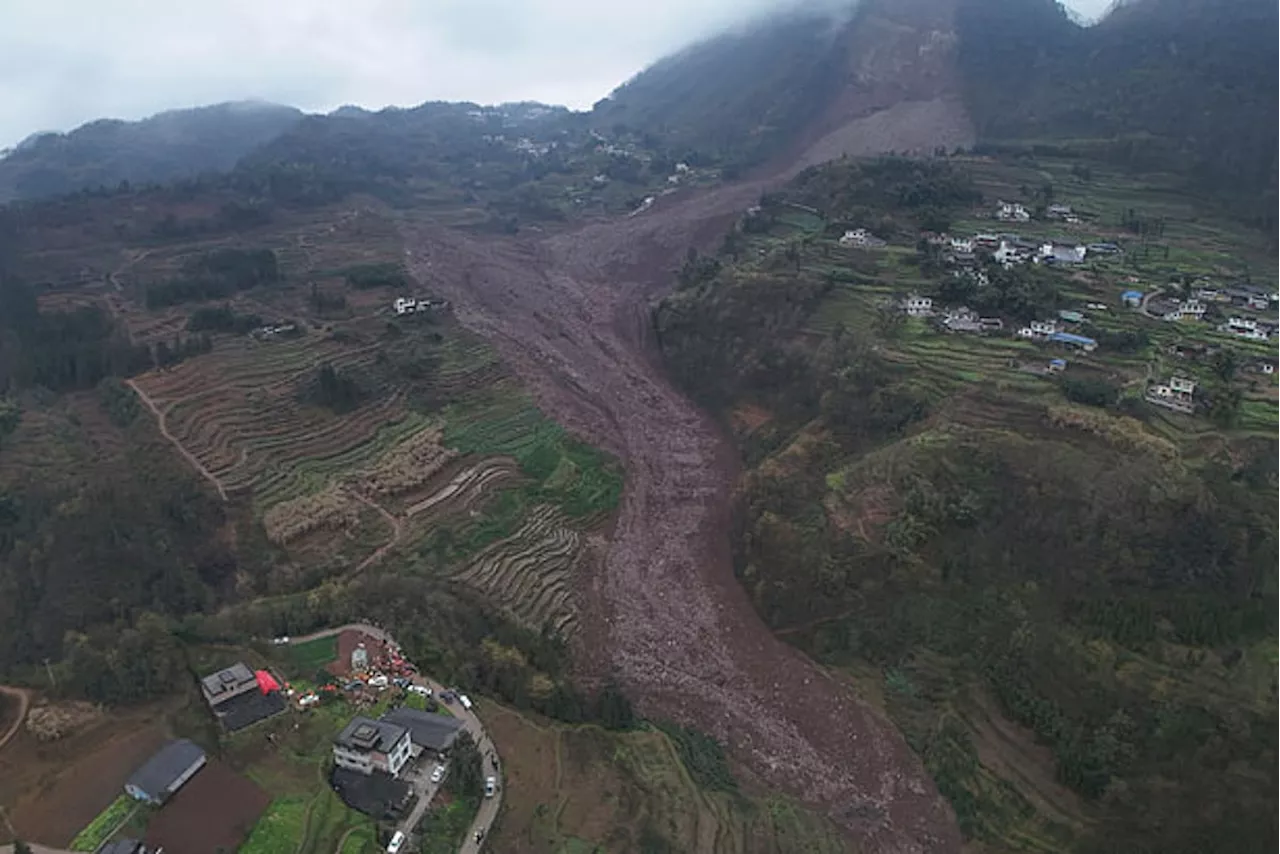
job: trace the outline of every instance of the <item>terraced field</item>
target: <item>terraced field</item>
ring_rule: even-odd
[[[489,601],[499,606],[518,622],[537,629],[547,629],[563,637],[570,637],[577,627],[578,617],[572,601],[574,568],[580,551],[581,537],[552,506],[539,506],[532,511],[516,533],[486,548],[472,564],[455,577],[483,593]]]

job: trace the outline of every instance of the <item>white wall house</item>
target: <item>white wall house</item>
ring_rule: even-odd
[[[396,315],[403,315],[416,312],[418,305],[417,300],[413,298],[399,297],[394,300],[393,307]]]
[[[1046,336],[1051,335],[1057,331],[1057,325],[1056,321],[1050,320],[1032,321],[1029,326],[1033,335],[1041,335]]]
[[[352,719],[333,742],[333,756],[335,765],[367,775],[379,771],[396,777],[412,756],[412,744],[408,730],[402,726],[361,716]]]
[[[921,317],[931,315],[933,311],[932,298],[915,295],[910,295],[902,303],[903,309],[908,316],[917,317]]]
[[[996,214],[997,219],[1003,221],[1019,221],[1024,222],[1030,220],[1030,215],[1026,210],[1023,205],[1016,203],[1006,203],[1002,201],[998,203]]]

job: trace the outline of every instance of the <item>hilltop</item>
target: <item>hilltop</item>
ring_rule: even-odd
[[[282,133],[301,118],[302,112],[292,107],[253,101],[227,103],[191,109],[167,111],[137,122],[104,119],[86,124],[68,133],[44,133],[28,139],[0,159],[0,201],[55,196],[103,186],[114,187],[122,182],[142,184],[163,183],[204,173],[227,171],[247,152]]]

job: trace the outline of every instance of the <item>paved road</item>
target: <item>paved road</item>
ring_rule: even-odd
[[[483,799],[475,819],[460,850],[460,854],[478,854],[488,842],[475,843],[475,834],[479,829],[488,832],[500,811],[503,793],[500,773],[495,769],[494,762],[500,762],[496,747],[485,730],[481,721],[475,714],[462,708],[460,704],[454,702],[449,707],[451,713],[461,721],[476,743],[483,758],[484,776],[496,776],[500,781],[494,798]],[[303,636],[291,638],[291,643],[303,643],[310,640],[337,635],[346,630],[360,631],[380,641],[395,644],[395,637],[381,628],[366,624],[349,624]],[[414,826],[435,794],[435,788],[431,787],[412,812],[401,825],[402,830]],[[413,683],[429,687],[437,697],[448,688],[425,675],[418,674]],[[427,767],[424,772],[429,774],[431,769]]]

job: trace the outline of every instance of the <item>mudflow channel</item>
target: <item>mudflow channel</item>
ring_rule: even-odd
[[[708,247],[760,193],[761,185],[744,184],[699,194],[665,197],[644,213],[541,239],[480,238],[422,223],[403,224],[409,264],[419,282],[452,301],[459,321],[490,340],[533,390],[541,406],[582,438],[617,454],[626,465],[626,487],[617,525],[602,565],[583,592],[583,628],[576,645],[588,672],[616,677],[643,712],[695,725],[727,744],[731,754],[766,782],[827,811],[866,852],[959,852],[960,836],[950,809],[896,729],[800,653],[773,637],[732,574],[728,536],[733,453],[714,425],[667,382],[656,360],[649,322],[650,301],[669,285],[688,246]]]

